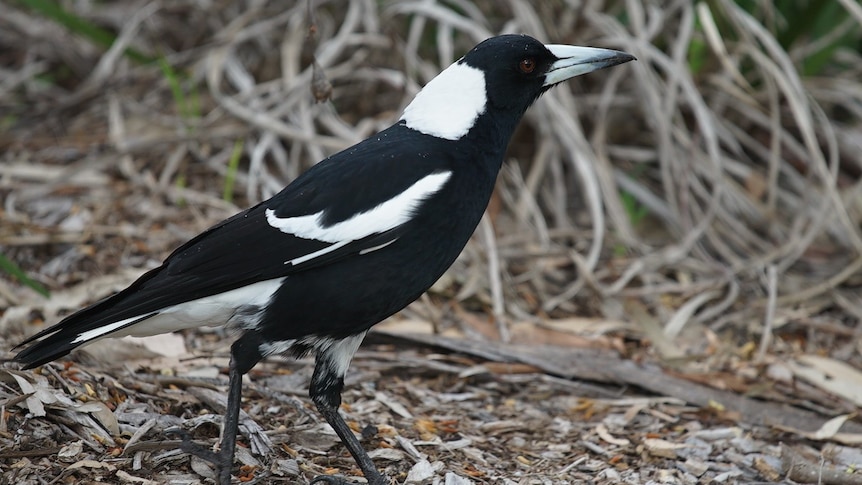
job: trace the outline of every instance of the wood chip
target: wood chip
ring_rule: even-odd
[[[398,415],[404,418],[412,419],[413,415],[407,409],[405,406],[388,395],[382,392],[377,392],[375,395],[375,399],[383,404]]]
[[[686,447],[686,444],[677,443],[661,439],[648,438],[643,441],[643,449],[652,455],[664,458],[670,458],[672,459],[677,458],[677,451]]]

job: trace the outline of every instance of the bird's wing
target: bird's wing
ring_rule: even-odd
[[[195,298],[255,282],[289,275],[383,248],[398,238],[422,204],[442,189],[452,174],[440,157],[428,157],[411,147],[405,154],[401,149],[400,137],[392,134],[390,129],[314,166],[274,197],[211,228],[174,251],[165,262],[163,269],[170,277],[201,280],[194,285]]]
[[[275,196],[212,227],[175,250],[162,265],[146,273],[124,290],[71,315],[56,325],[36,334],[19,345],[26,345],[49,335],[60,334],[64,338],[86,335],[103,336],[136,323],[168,307],[223,293],[259,282],[280,278],[383,248],[398,238],[418,206],[442,187],[452,173],[445,169],[422,162],[428,158],[419,156],[416,164],[391,155],[397,139],[383,143],[364,142],[316,165]],[[109,327],[111,332],[100,332]]]

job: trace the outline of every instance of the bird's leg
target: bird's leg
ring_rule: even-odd
[[[371,459],[342,417],[338,414],[338,409],[341,403],[341,392],[343,388],[343,377],[336,374],[325,356],[318,356],[310,388],[310,395],[318,410],[334,430],[353,457],[366,479],[369,485],[390,485],[389,480],[377,470]],[[347,485],[353,484],[340,477],[323,475],[314,478],[310,484]]]
[[[189,432],[174,432],[182,437],[180,448],[182,451],[214,464],[218,475],[216,481],[217,485],[229,485],[231,481],[231,473],[238,429],[241,394],[242,374],[232,352],[229,368],[228,402],[224,418],[220,448],[218,452],[214,452],[208,448],[192,441]]]

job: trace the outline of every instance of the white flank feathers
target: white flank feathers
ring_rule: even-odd
[[[345,375],[354,356],[367,332],[367,331],[341,339],[311,336],[300,339],[294,339],[262,343],[259,347],[260,354],[265,357],[276,354],[282,354],[291,351],[294,345],[300,345],[309,347],[318,355],[324,356],[330,365],[330,370],[340,377]]]
[[[330,369],[341,378],[345,376],[353,357],[358,349],[368,331],[345,338],[337,340],[333,339],[324,339],[318,349],[318,353],[323,353],[327,355],[331,365]]]
[[[349,219],[329,226],[324,225],[320,222],[325,216],[325,210],[309,215],[284,218],[279,218],[273,209],[266,209],[267,222],[273,227],[283,232],[298,237],[332,243],[341,245],[392,229],[408,221],[422,202],[440,190],[451,176],[451,172],[441,172],[428,175],[416,182],[403,192],[367,211],[359,213]],[[286,262],[304,262],[320,254],[324,254],[337,248],[330,247]]]
[[[283,277],[255,283],[226,292],[170,306],[160,310],[154,315],[111,336],[146,336],[202,326],[213,326],[229,323],[240,307],[264,307],[270,300],[283,281]],[[84,332],[78,335],[73,344],[91,341],[103,337],[145,315],[139,315]],[[241,322],[244,328],[253,328],[256,322]]]
[[[265,342],[260,344],[258,349],[262,357],[267,357],[271,355],[282,354],[286,353],[297,343],[297,339],[288,339],[290,340],[285,340]]]
[[[481,114],[485,112],[487,99],[485,76],[481,70],[462,63],[455,63],[444,70],[427,84],[415,97],[405,109],[400,119],[405,121],[407,127],[428,135],[451,140],[456,140],[467,134]]]

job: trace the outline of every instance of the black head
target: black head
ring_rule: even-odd
[[[599,69],[630,61],[635,57],[622,52],[604,49],[562,45],[545,45],[528,35],[502,35],[482,41],[462,58],[432,79],[408,106],[401,118],[407,126],[429,135],[456,140],[468,133],[481,118],[498,127],[506,140],[526,109],[547,89],[564,80]]]
[[[490,38],[480,43],[464,56],[460,62],[482,70],[485,74],[488,104],[495,109],[512,110],[522,113],[544,92],[557,83],[588,72],[633,60],[633,56],[622,52],[604,49],[562,45],[546,45],[527,35],[508,34]]]
[[[557,58],[542,43],[531,37],[524,35],[503,35],[485,40],[468,52],[459,62],[482,70],[485,75],[487,102],[492,109],[507,110],[523,113],[547,88],[545,84],[545,75]]]

